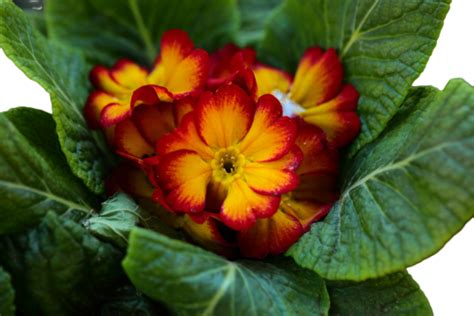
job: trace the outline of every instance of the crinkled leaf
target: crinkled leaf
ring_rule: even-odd
[[[122,193],[119,193],[103,203],[102,208],[99,214],[94,214],[83,223],[91,233],[98,237],[106,240],[120,247],[126,247],[128,242],[128,236],[132,228],[138,223],[139,219],[138,207],[134,201],[126,195]]]
[[[11,316],[15,315],[14,296],[15,295],[13,287],[12,287],[10,275],[0,266],[0,315],[5,316]]]
[[[51,115],[39,110],[24,108],[18,108],[0,114],[0,177],[0,194],[2,198],[2,204],[0,208],[0,234],[15,232],[22,230],[37,224],[47,211],[62,213],[68,210],[76,210],[88,213],[95,204],[95,199],[87,190],[81,181],[72,174],[62,153],[55,132],[55,125]]]
[[[128,57],[146,64],[151,64],[157,53],[162,33],[169,29],[179,28],[188,31],[197,45],[209,49],[213,49],[227,42],[236,30],[238,26],[238,14],[235,1],[229,0],[185,0],[175,1],[153,0],[144,1],[132,0],[117,0],[112,3],[108,0],[87,0],[83,1],[67,0],[48,0],[45,9],[48,21],[48,31],[50,36],[82,49],[92,62],[110,65],[119,58]]]
[[[240,27],[236,36],[236,42],[241,46],[253,45],[259,42],[263,36],[263,33],[265,24],[278,7],[284,0],[238,0],[238,4],[240,16]]]
[[[166,315],[161,306],[158,306],[153,302],[132,286],[126,286],[120,288],[113,293],[112,297],[108,299],[102,306],[100,310],[100,316],[127,316],[131,315],[150,316]]]
[[[313,224],[310,232],[306,234],[289,250],[289,254],[302,266],[312,269],[325,278],[359,280],[380,276],[411,266],[436,252],[474,216],[474,88],[462,80],[452,80],[442,92],[426,88],[415,90],[381,136],[358,153],[346,172],[342,196],[323,221]]]
[[[88,94],[88,70],[81,54],[49,41],[33,28],[26,14],[8,0],[0,0],[0,46],[11,60],[30,78],[36,81],[47,90],[51,97],[53,108],[53,117],[56,123],[56,129],[62,149],[74,174],[81,178],[92,191],[99,193],[103,191],[104,186],[103,181],[108,165],[106,158],[108,151],[100,134],[91,132],[87,127],[82,113],[82,109]]]
[[[305,49],[312,46],[332,47],[337,49],[343,61],[345,69],[345,79],[353,84],[361,95],[358,110],[362,123],[362,131],[350,150],[354,153],[365,144],[375,139],[383,130],[387,123],[394,115],[405,98],[413,82],[423,70],[435,45],[449,7],[450,0],[410,0],[404,1],[382,0],[342,0],[338,1],[324,0],[307,1],[303,0],[287,0],[280,10],[271,19],[267,25],[264,39],[261,44],[260,57],[274,65],[290,70],[294,70]]]
[[[42,313],[48,315],[83,315],[96,310],[106,295],[115,288],[122,279],[123,275],[120,265],[122,254],[112,246],[97,239],[91,235],[80,225],[68,218],[49,212],[39,226],[26,234],[9,240],[3,240],[1,250],[6,251],[9,255],[16,254],[15,258],[4,258],[5,266],[18,281],[22,288],[22,300],[18,308],[23,309],[25,305],[34,306]]]
[[[279,261],[272,264],[253,261],[232,262],[192,245],[172,239],[148,230],[135,228],[130,235],[130,242],[127,255],[123,263],[126,272],[135,286],[153,299],[163,302],[179,315],[313,315],[327,314],[329,303],[324,283],[317,275],[296,265],[290,260]]]
[[[418,285],[407,272],[399,272],[377,279],[372,279],[362,282],[327,282],[331,302],[330,315],[346,316],[371,315],[375,315],[394,316],[403,315],[424,316],[433,314],[429,302]]]

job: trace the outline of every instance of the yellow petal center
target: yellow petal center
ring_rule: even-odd
[[[240,153],[238,149],[232,146],[227,148],[218,150],[215,154],[214,159],[210,162],[213,169],[213,177],[215,181],[227,184],[231,182],[235,179],[241,177],[246,160],[244,156]]]

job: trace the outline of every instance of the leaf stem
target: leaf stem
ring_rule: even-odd
[[[153,62],[156,53],[150,33],[146,27],[139,9],[137,2],[139,0],[129,0],[129,5],[133,14],[135,20],[140,34],[143,40],[145,46],[147,58],[150,64]]]

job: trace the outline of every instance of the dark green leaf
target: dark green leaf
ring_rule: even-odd
[[[358,283],[356,282],[327,282],[331,302],[330,315],[346,316],[371,315],[378,315],[391,316],[406,315],[421,316],[433,314],[429,302],[418,285],[407,272],[399,272],[377,279],[373,279]]]
[[[10,275],[0,266],[0,315],[5,316],[11,316],[15,315],[14,296],[14,290],[11,283]]]
[[[385,0],[331,0],[287,0],[279,12],[273,16],[267,25],[266,31],[259,54],[263,59],[275,65],[294,70],[305,49],[311,46],[332,47],[337,49],[345,66],[345,78],[355,86],[361,95],[358,110],[362,123],[362,132],[351,148],[353,153],[377,137],[397,111],[400,105],[405,98],[413,82],[423,70],[435,45],[449,7],[450,0],[409,0],[405,1]]]
[[[123,193],[119,193],[103,203],[101,212],[98,215],[94,214],[84,222],[84,224],[90,232],[99,238],[102,238],[120,247],[126,247],[128,242],[128,236],[132,228],[138,223],[139,219],[138,207],[133,200]]]
[[[2,250],[6,250],[8,254],[17,254],[16,258],[5,258],[5,267],[11,271],[14,279],[16,278],[23,288],[21,305],[17,306],[23,309],[23,304],[36,305],[38,309],[35,314],[42,313],[46,315],[83,315],[97,308],[106,295],[117,286],[123,277],[120,265],[122,254],[109,244],[99,241],[78,224],[63,216],[59,216],[50,211],[39,226],[25,235],[13,238],[14,241],[3,240]]]
[[[103,316],[124,316],[137,315],[143,316],[166,315],[162,308],[158,306],[146,297],[132,286],[126,286],[119,289],[113,293],[113,297],[109,299],[102,305],[100,315]]]
[[[240,27],[236,37],[237,44],[243,47],[250,45],[254,45],[260,41],[263,36],[264,25],[283,1],[284,0],[238,0],[238,4],[240,15]]]
[[[87,214],[95,205],[95,199],[87,190],[79,179],[72,174],[62,153],[55,132],[55,125],[51,115],[41,111],[27,108],[18,108],[0,114],[0,177],[0,194],[2,198],[2,204],[0,208],[0,234],[20,231],[38,223],[47,211],[53,211],[61,213],[71,210],[81,211]]]
[[[152,298],[164,303],[178,314],[183,315],[315,315],[327,314],[329,303],[324,283],[316,274],[297,266],[290,260],[279,261],[273,264],[253,261],[232,262],[192,245],[172,239],[148,230],[135,228],[130,235],[130,242],[127,255],[123,263],[126,272],[136,287]]]
[[[461,80],[452,80],[441,93],[431,89],[415,90],[381,136],[358,153],[347,171],[342,196],[323,221],[313,224],[310,232],[306,234],[289,250],[289,254],[301,265],[314,270],[325,278],[359,280],[380,276],[403,269],[420,261],[436,252],[474,216],[474,121],[474,88]]]
[[[153,0],[144,1],[132,0],[117,0],[112,3],[108,0],[87,0],[83,1],[67,0],[48,0],[45,9],[48,21],[48,31],[51,37],[81,48],[92,62],[110,65],[119,58],[128,57],[145,64],[150,65],[156,56],[162,33],[169,29],[179,28],[188,31],[198,47],[213,49],[229,41],[238,26],[238,14],[235,1],[229,0],[185,0],[175,1]]]
[[[108,165],[105,158],[108,153],[101,135],[97,133],[93,133],[87,128],[82,113],[82,109],[88,94],[88,74],[83,57],[78,53],[48,41],[32,27],[31,23],[23,12],[8,0],[0,0],[0,46],[6,54],[27,76],[36,81],[50,93],[53,107],[53,117],[56,122],[56,127],[62,149],[74,174],[81,178],[92,191],[99,193],[103,191],[103,179]]]

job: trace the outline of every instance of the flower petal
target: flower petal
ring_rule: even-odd
[[[178,127],[170,133],[165,135],[159,139],[156,144],[156,152],[163,155],[180,150],[191,150],[196,152],[203,158],[208,160],[214,158],[214,153],[202,140],[197,131],[194,118],[194,113],[186,114]]]
[[[161,102],[172,102],[174,98],[173,96],[167,89],[160,86],[152,85],[146,85],[139,88],[133,92],[130,102],[133,108],[143,104],[150,105],[155,105]]]
[[[167,89],[178,98],[204,88],[208,76],[209,68],[209,56],[203,49],[194,49],[194,45],[186,32],[179,30],[171,30],[164,33],[161,43],[160,54],[155,63],[154,69],[149,75],[148,80],[151,84],[161,86]]]
[[[359,95],[355,89],[350,85],[345,85],[339,95],[333,99],[325,103],[313,107],[302,113],[301,114],[305,121],[319,127],[324,131],[329,142],[332,146],[339,147],[346,145],[356,137],[360,129],[360,121],[357,115],[356,110]]]
[[[137,197],[151,199],[154,188],[148,180],[147,177],[143,171],[127,163],[121,163],[118,167],[114,169],[112,173],[106,180],[106,191],[109,196],[121,191],[126,193],[134,197]]]
[[[271,95],[265,95],[259,98],[253,122],[248,133],[239,145],[241,152],[245,155],[247,159],[258,162],[275,160],[286,154],[293,146],[296,135],[296,124],[294,120],[287,117],[281,117],[282,109],[280,104],[276,98]]]
[[[127,154],[138,158],[142,158],[145,156],[150,155],[154,153],[154,149],[152,145],[148,143],[141,133],[132,120],[128,119],[117,124],[115,128],[115,144],[117,151],[123,152]]]
[[[240,232],[238,236],[238,239],[241,252],[244,256],[261,259],[269,255],[278,255],[284,252],[302,235],[304,231],[302,226],[298,220],[292,216],[281,211],[277,211],[271,218],[257,220],[254,226],[247,230]]]
[[[110,73],[110,77],[117,83],[121,86],[130,90],[133,90],[140,86],[145,85],[147,81],[148,72],[147,70],[131,61],[125,59],[121,59],[111,68]]]
[[[158,139],[175,128],[174,104],[162,102],[155,105],[142,105],[134,109],[131,119],[135,124],[140,133],[141,133],[148,143],[154,145]]]
[[[199,155],[192,151],[186,150],[181,150],[168,154],[161,158],[158,167],[158,171],[157,180],[164,192],[166,203],[174,210],[180,212],[200,212],[204,209],[206,193],[206,189],[212,172],[211,168]]]
[[[183,229],[198,243],[210,250],[226,256],[232,255],[234,250],[235,246],[226,241],[221,234],[218,229],[217,225],[217,221],[210,217],[207,217],[202,223],[198,223],[186,214],[183,221]]]
[[[298,187],[291,192],[291,199],[298,201],[311,201],[323,204],[333,203],[339,198],[339,192],[338,173],[326,172],[321,171],[321,172],[308,173],[300,176],[300,183]]]
[[[296,144],[302,151],[303,159],[297,171],[299,175],[313,172],[324,171],[338,173],[338,165],[339,159],[337,150],[333,149],[327,148],[327,143],[324,132],[317,127],[301,120],[298,120],[298,135],[296,140]]]
[[[108,69],[102,66],[95,66],[90,73],[90,80],[95,87],[99,90],[102,90],[109,94],[113,95],[120,98],[124,97],[131,93],[131,90],[127,88],[122,86],[112,78]]]
[[[165,86],[169,90],[177,97],[188,94],[197,90],[202,90],[205,86],[208,75],[209,67],[209,58],[207,52],[201,49],[196,49],[179,64],[170,77]]]
[[[128,102],[119,102],[115,103],[108,104],[101,112],[100,124],[104,127],[110,127],[124,120],[129,117],[131,113],[130,106]]]
[[[192,97],[188,96],[175,102],[173,109],[174,116],[175,120],[175,125],[178,126],[186,115],[192,111],[193,111],[197,103],[197,98]]]
[[[94,129],[98,129],[101,127],[100,120],[102,110],[108,105],[117,102],[118,100],[112,96],[102,91],[98,90],[92,92],[89,97],[84,108],[84,115],[88,124],[90,128]]]
[[[268,93],[272,93],[273,91],[278,90],[284,93],[287,93],[290,87],[292,79],[289,74],[282,70],[261,64],[257,64],[252,68],[255,76],[258,88],[257,96],[261,96]]]
[[[291,215],[299,220],[304,230],[307,231],[312,223],[320,219],[326,215],[329,211],[332,205],[328,204],[319,203],[312,201],[299,201],[291,199],[283,199],[280,205],[280,209],[287,214]]]
[[[256,192],[264,194],[281,194],[286,193],[296,188],[298,184],[298,178],[295,172],[283,169],[275,168],[269,163],[262,163],[248,162],[244,168],[244,177],[248,185]]]
[[[254,110],[254,106],[252,101],[244,91],[235,85],[228,85],[217,90],[215,94],[205,93],[200,98],[199,103],[196,109],[196,117],[195,115],[197,129],[199,134],[208,145],[213,148],[225,148],[234,145],[244,137],[248,130],[252,121]]]
[[[236,179],[229,187],[227,196],[223,203],[219,217],[226,225],[235,230],[241,230],[250,228],[255,222],[257,218],[264,218],[272,216],[277,211],[280,201],[280,197],[278,196],[263,195],[255,192],[241,179]]]
[[[160,53],[155,62],[154,68],[149,77],[149,82],[158,85],[164,86],[178,66],[194,49],[194,44],[186,32],[176,29],[174,30],[169,30],[163,34],[160,45]]]
[[[207,85],[208,89],[213,90],[227,84],[236,84],[249,94],[253,99],[257,99],[257,85],[254,74],[250,67],[255,63],[256,56],[256,52],[250,48],[241,49],[232,44],[228,44],[213,54],[211,56],[211,63],[209,79],[208,78]]]
[[[290,98],[297,103],[306,108],[322,103],[334,97],[340,88],[343,77],[343,70],[342,65],[338,58],[336,51],[333,49],[329,49],[325,52],[318,48],[309,48],[304,54],[298,67],[293,84],[290,90]]]

